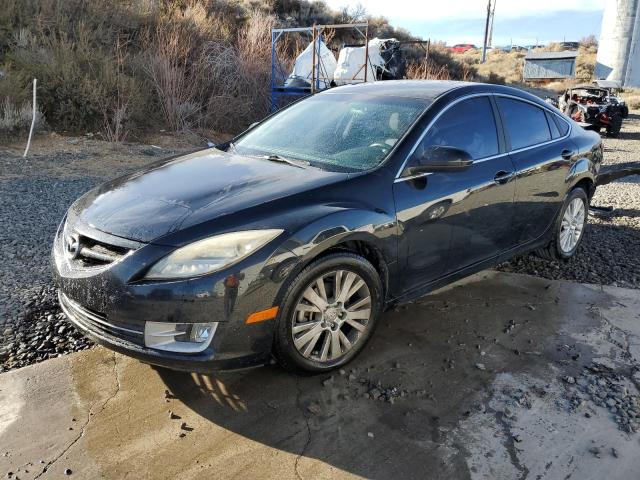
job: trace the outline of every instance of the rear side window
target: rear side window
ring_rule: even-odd
[[[511,149],[514,150],[531,146],[551,140],[551,134],[544,110],[529,103],[502,97],[497,97],[497,102],[499,106],[505,128],[511,143]]]
[[[498,154],[499,152],[497,132],[495,120],[490,102],[487,97],[477,97],[462,101],[454,105],[442,114],[430,129],[419,146],[416,153],[419,155],[430,147],[438,145],[455,147],[467,151],[474,160]]]

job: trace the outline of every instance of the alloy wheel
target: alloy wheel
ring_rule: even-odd
[[[569,255],[579,242],[584,230],[584,224],[586,213],[584,201],[580,198],[574,198],[569,204],[566,209],[562,220],[559,238],[559,246],[562,252]]]
[[[302,293],[294,310],[292,321],[292,333],[294,346],[303,357],[319,362],[335,362],[349,352],[362,338],[365,331],[369,328],[371,316],[371,293],[368,286],[361,276],[350,270],[335,270],[324,273],[309,283]]]

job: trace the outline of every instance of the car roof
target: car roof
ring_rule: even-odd
[[[507,86],[483,83],[443,80],[387,80],[381,81],[353,84],[337,87],[323,91],[318,95],[339,94],[357,94],[373,98],[378,97],[389,97],[412,98],[430,101],[434,101],[439,97],[450,92],[457,91],[462,95],[477,93],[500,93],[513,95],[543,103],[542,99],[523,90]]]
[[[449,81],[435,80],[386,80],[380,81],[346,85],[323,91],[321,94],[330,94],[334,93],[347,94],[356,94],[374,97],[386,97],[390,96],[433,100],[445,93],[458,88],[468,85],[472,85],[472,82]]]
[[[578,89],[587,89],[602,90],[606,90],[605,88],[594,84],[579,84],[569,88],[569,90]]]

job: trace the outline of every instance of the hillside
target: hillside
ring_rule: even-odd
[[[390,26],[386,19],[364,16],[363,11],[334,11],[321,2],[301,0],[54,0],[4,0],[0,18],[0,133],[9,134],[27,128],[30,122],[31,80],[38,78],[38,103],[44,122],[53,130],[74,133],[94,132],[115,143],[154,130],[178,131],[210,129],[223,132],[236,132],[266,115],[269,107],[268,92],[271,71],[270,32],[274,26],[305,26],[349,22],[367,18],[373,36],[413,39],[410,33]],[[410,70],[414,76],[422,78],[470,78],[474,71],[451,57],[447,51],[435,46],[428,65],[414,66]],[[307,45],[287,43],[282,53],[292,58]]]

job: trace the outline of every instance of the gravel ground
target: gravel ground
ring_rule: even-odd
[[[49,269],[50,249],[57,226],[70,204],[83,193],[106,180],[138,168],[161,157],[182,151],[193,150],[193,146],[179,140],[177,149],[158,148],[147,145],[126,146],[114,151],[101,142],[86,138],[64,138],[54,135],[36,139],[29,159],[23,159],[17,149],[0,149],[0,242],[3,246],[0,255],[0,372],[23,366],[70,352],[89,348],[92,344],[66,321],[58,305]]]
[[[0,149],[0,218],[3,223],[0,229],[0,275],[2,279],[0,290],[0,372],[30,364],[70,352],[87,348],[92,345],[66,321],[58,306],[49,271],[49,252],[55,230],[66,209],[79,195],[105,180],[138,168],[158,158],[194,148],[194,139],[161,138],[155,141],[161,148],[144,145],[131,145],[115,151],[89,138],[65,138],[54,135],[37,139],[32,149],[33,155],[27,160],[22,159],[18,149]],[[635,175],[598,188],[593,205],[614,207],[614,214],[608,219],[590,218],[587,234],[577,256],[567,263],[547,262],[532,255],[519,257],[500,266],[499,270],[530,274],[547,278],[640,288],[640,177]],[[619,139],[606,139],[605,163],[611,164],[640,160],[640,115],[633,113],[625,123]]]

